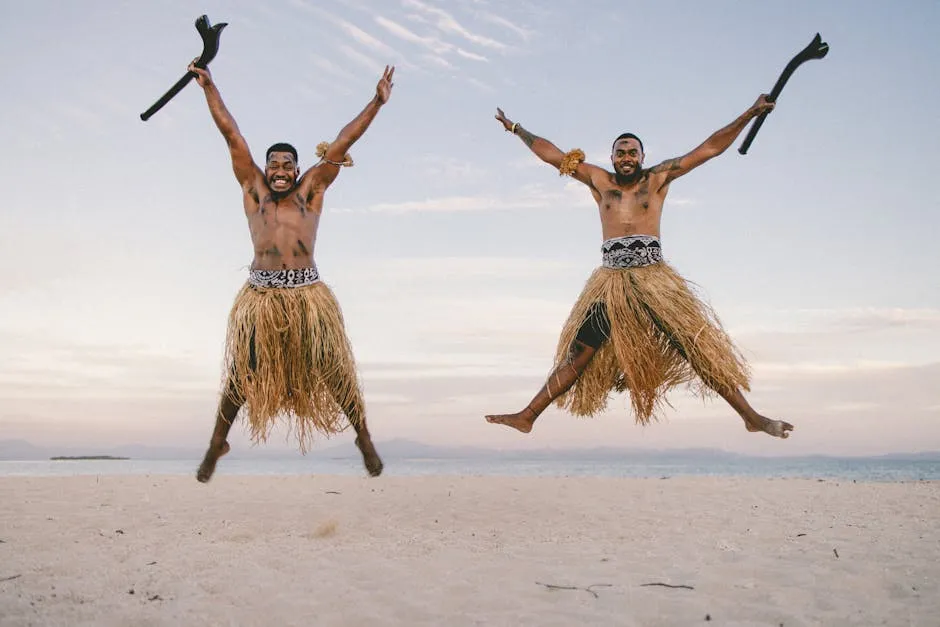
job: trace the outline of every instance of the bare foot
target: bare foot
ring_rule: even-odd
[[[746,429],[750,432],[765,432],[772,436],[785,439],[789,437],[789,432],[794,429],[793,425],[784,421],[774,420],[758,415],[756,422],[749,422],[745,419]]]
[[[370,436],[367,434],[364,436],[359,435],[356,439],[356,444],[362,453],[364,464],[370,476],[377,477],[382,473],[384,466],[375,448]]]
[[[529,410],[525,410],[516,414],[500,415],[487,415],[485,418],[489,423],[502,425],[514,428],[523,433],[528,433],[532,430],[536,417],[533,411]]]
[[[230,445],[225,440],[220,447],[211,443],[197,472],[197,481],[204,483],[208,482],[214,472],[216,464],[219,458],[230,452]]]

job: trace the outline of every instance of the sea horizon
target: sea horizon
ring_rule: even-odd
[[[901,458],[885,456],[833,457],[823,456],[773,457],[672,454],[633,457],[558,455],[552,456],[525,451],[502,456],[495,455],[479,457],[453,456],[414,456],[384,455],[384,476],[419,476],[436,475],[459,476],[657,478],[700,476],[770,478],[815,478],[820,480],[889,481],[940,481],[940,457],[915,457]],[[66,459],[0,460],[0,477],[34,477],[144,475],[195,475],[202,454],[171,459]],[[352,476],[365,474],[361,459],[355,455],[298,455],[281,457],[222,457],[216,471],[216,477],[228,475],[251,476],[325,475]]]

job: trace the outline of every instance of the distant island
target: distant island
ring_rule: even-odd
[[[67,460],[129,460],[129,457],[122,457],[106,455],[95,455],[91,456],[56,456],[50,457],[50,460],[56,461]]]

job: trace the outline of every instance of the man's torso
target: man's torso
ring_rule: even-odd
[[[602,173],[592,177],[592,193],[598,205],[604,240],[633,235],[643,235],[660,236],[660,226],[663,206],[668,186],[664,186],[664,174],[652,174],[645,170],[637,181],[628,185],[619,185],[613,173],[601,169]]]
[[[325,190],[321,189],[310,181],[308,172],[292,190],[281,197],[275,196],[261,178],[244,193],[244,205],[254,250],[254,257],[251,268],[258,270],[275,270],[308,268],[314,266],[314,250]]]

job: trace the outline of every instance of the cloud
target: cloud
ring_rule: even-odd
[[[418,0],[403,0],[404,6],[416,9],[433,18],[433,22],[441,30],[445,32],[459,35],[469,41],[481,46],[498,50],[508,49],[507,45],[488,37],[474,33],[463,26],[450,14],[442,9],[430,6]]]
[[[487,173],[485,169],[467,160],[454,158],[450,156],[432,154],[424,156],[417,160],[417,167],[428,177],[434,177],[438,179],[468,181],[477,180]]]
[[[457,68],[454,65],[441,56],[436,56],[432,54],[424,54],[419,57],[426,61],[430,65],[438,68],[452,70]]]
[[[827,412],[845,413],[854,413],[874,411],[883,408],[883,405],[879,403],[867,402],[853,402],[849,401],[830,405],[823,410]]]
[[[467,59],[485,62],[490,61],[487,57],[474,53],[470,52],[458,47],[455,50],[458,55]]]
[[[580,183],[568,181],[559,191],[548,190],[542,185],[523,186],[519,192],[511,195],[497,195],[485,194],[481,195],[451,196],[394,202],[376,203],[359,209],[368,212],[399,213],[430,212],[501,211],[505,210],[586,207],[594,206],[590,195]]]
[[[344,20],[336,18],[337,23],[356,41],[361,44],[378,52],[388,55],[396,55],[397,53],[394,49],[380,41],[360,28]]]
[[[450,70],[455,66],[444,57],[450,55],[455,55],[465,59],[481,62],[489,62],[489,57],[432,35],[421,35],[398,22],[378,14],[373,20],[391,34],[409,43],[423,47],[429,52],[423,58],[432,65]],[[434,18],[430,20],[419,14],[408,14],[406,19],[419,24],[434,27],[446,34],[456,34],[471,42],[488,49],[505,50],[507,46],[489,38],[471,32],[462,26],[449,13],[416,0],[406,0],[405,5],[417,9]]]
[[[497,90],[492,86],[482,81],[472,77],[470,77],[465,79],[467,83],[472,85],[485,92],[490,93],[495,93]]]
[[[347,80],[352,80],[353,76],[349,71],[326,58],[316,54],[312,54],[310,61],[317,67],[335,77]]]
[[[432,37],[423,37],[413,32],[400,24],[382,16],[375,16],[375,21],[389,32],[405,41],[422,46],[426,48],[437,55],[453,50],[455,46],[452,46]]]
[[[517,35],[525,41],[529,40],[533,33],[532,31],[519,26],[513,22],[491,12],[481,11],[478,14],[482,19],[498,25],[511,31]]]

